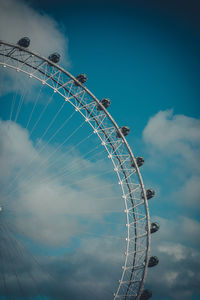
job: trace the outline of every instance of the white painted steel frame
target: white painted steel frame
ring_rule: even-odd
[[[73,106],[85,119],[90,125],[98,136],[102,144],[105,148],[112,162],[120,184],[122,192],[122,197],[124,200],[127,223],[127,231],[125,259],[124,265],[122,268],[122,274],[117,291],[114,295],[114,299],[125,299],[123,300],[133,299],[138,300],[142,292],[147,271],[150,251],[150,222],[147,199],[142,178],[134,156],[126,139],[121,133],[117,124],[112,117],[99,101],[84,85],[80,84],[74,76],[56,64],[41,56],[27,49],[7,42],[0,41],[0,64],[3,67],[8,67],[27,74],[30,78],[34,78],[51,88]],[[121,138],[116,138],[116,132],[120,132]],[[101,110],[97,110],[97,104],[101,106]],[[136,168],[131,167],[133,161]]]

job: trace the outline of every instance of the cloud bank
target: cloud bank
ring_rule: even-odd
[[[8,295],[14,298],[26,299],[40,294],[55,299],[66,299],[66,294],[69,299],[91,299],[95,297],[101,299],[109,299],[117,286],[121,273],[121,268],[124,258],[125,235],[119,223],[109,226],[109,221],[104,223],[107,216],[103,212],[116,210],[122,211],[121,202],[116,202],[117,194],[114,188],[107,187],[110,177],[91,177],[104,169],[104,163],[93,163],[80,157],[77,151],[71,153],[59,152],[55,158],[63,157],[54,168],[49,168],[49,161],[44,162],[47,156],[55,150],[54,145],[48,146],[45,152],[40,152],[36,145],[30,139],[28,131],[12,121],[4,121],[0,120],[0,163],[2,167],[0,171],[0,183],[2,187],[0,197],[3,210],[0,221],[1,226],[0,237],[3,242],[0,246],[0,253],[3,263],[0,267],[0,272],[6,277],[6,287],[2,284],[0,290],[1,295]],[[66,181],[63,185],[63,178],[56,177],[60,164],[65,160],[66,168],[77,161],[82,165],[91,164],[87,174],[76,175],[76,185],[72,175],[65,177]],[[40,140],[38,145],[42,146],[44,142]],[[103,191],[98,187],[104,186]],[[15,179],[14,184],[9,184]],[[77,289],[77,280],[79,284]],[[18,172],[23,169],[22,173]]]
[[[149,271],[147,285],[152,289],[154,299],[171,299],[175,300],[184,299],[198,299],[200,293],[199,288],[200,284],[199,280],[200,276],[199,271],[200,244],[199,240],[200,230],[200,224],[198,220],[200,187],[199,189],[200,175],[200,166],[199,162],[200,154],[200,120],[183,115],[175,115],[172,110],[161,111],[151,117],[143,132],[143,137],[146,148],[146,172],[151,180],[151,186],[157,186],[158,191],[158,196],[154,203],[149,204],[152,218],[160,223],[161,227],[159,232],[152,236],[152,244],[151,253],[158,256],[160,260],[159,265],[153,269]]]
[[[65,154],[65,149],[57,153],[56,157],[49,161],[46,159],[57,149],[52,145],[47,147],[44,152],[39,151],[30,139],[28,131],[16,123],[9,121],[0,121],[0,162],[1,166],[0,177],[1,182],[4,186],[1,195],[1,202],[7,206],[16,213],[18,213],[22,216],[16,220],[15,226],[32,238],[41,242],[58,245],[63,243],[78,232],[86,229],[88,225],[81,224],[81,215],[84,219],[84,214],[91,214],[91,218],[96,219],[100,219],[105,210],[112,211],[114,203],[116,209],[120,210],[121,206],[115,202],[116,191],[108,186],[108,178],[101,178],[97,172],[94,177],[94,171],[102,169],[98,163],[93,163],[86,161],[74,152]],[[73,175],[73,168],[70,173],[69,167],[76,161],[81,165],[90,164],[90,169],[86,173],[79,174]],[[59,172],[65,160],[64,170],[69,170],[68,175],[59,177]],[[27,214],[30,221],[24,227]],[[110,197],[114,201],[107,201]],[[11,195],[6,199],[6,194]],[[99,188],[104,186],[103,191]],[[52,161],[54,164],[51,168]],[[40,148],[42,142],[40,140]]]

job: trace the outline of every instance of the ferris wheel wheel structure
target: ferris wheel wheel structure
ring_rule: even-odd
[[[145,189],[139,168],[145,163],[143,157],[135,157],[125,137],[129,134],[130,130],[129,126],[123,126],[119,127],[107,109],[111,103],[110,99],[106,98],[99,100],[88,90],[84,84],[87,80],[86,74],[80,74],[75,77],[57,64],[61,56],[57,53],[50,54],[48,58],[43,57],[29,50],[30,40],[27,36],[18,41],[17,45],[0,41],[0,65],[4,68],[9,68],[25,74],[31,78],[34,78],[58,94],[74,107],[75,111],[80,113],[87,123],[91,126],[93,131],[98,137],[105,148],[112,163],[121,189],[125,207],[127,233],[125,259],[122,269],[122,273],[117,290],[114,294],[114,299],[134,300],[146,300],[152,297],[152,292],[144,288],[144,284],[147,273],[147,269],[158,264],[158,258],[154,256],[150,256],[150,235],[159,230],[159,223],[150,223],[148,204],[148,200],[155,195],[154,189]],[[0,207],[0,214],[3,208]]]

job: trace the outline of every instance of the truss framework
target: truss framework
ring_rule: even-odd
[[[41,56],[31,51],[16,45],[0,41],[0,65],[4,68],[8,67],[26,74],[31,78],[35,78],[45,85],[52,89],[72,105],[76,111],[80,113],[93,129],[94,132],[99,138],[113,164],[122,192],[122,197],[124,201],[127,224],[127,231],[125,261],[122,269],[122,273],[118,288],[114,295],[114,299],[125,299],[123,300],[133,299],[138,300],[142,292],[147,271],[150,249],[150,222],[147,199],[142,178],[134,156],[126,139],[120,132],[117,124],[112,117],[97,98],[83,85],[77,81],[77,79],[68,72],[56,64]],[[120,133],[121,137],[117,139],[116,132]],[[97,105],[101,107],[101,110],[97,109]],[[132,167],[133,161],[136,168]]]

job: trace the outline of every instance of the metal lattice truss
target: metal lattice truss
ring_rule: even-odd
[[[48,86],[61,96],[75,108],[85,119],[90,125],[99,138],[113,164],[122,192],[122,198],[124,199],[127,224],[127,231],[125,261],[122,270],[122,274],[117,291],[114,295],[114,299],[139,299],[141,295],[147,271],[150,247],[150,224],[147,199],[141,175],[133,154],[126,140],[115,121],[96,97],[72,75],[58,65],[43,57],[19,46],[0,41],[0,65],[4,68],[8,67],[26,74],[31,78],[37,79],[44,85]],[[120,134],[121,138],[116,136],[116,132]],[[97,109],[97,105],[100,105],[101,109]],[[134,162],[135,167],[131,167]]]

